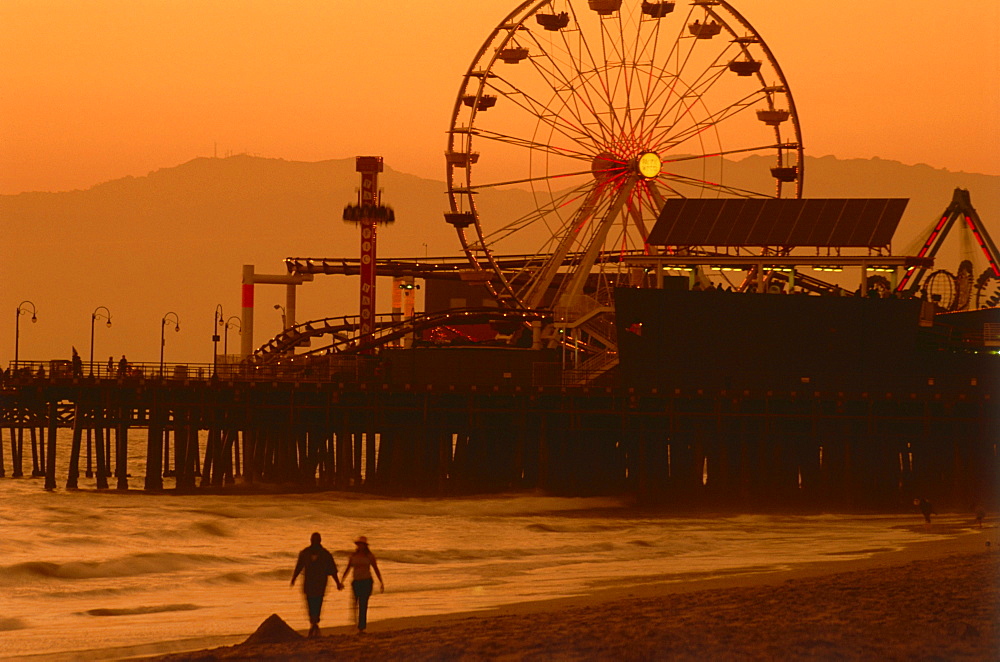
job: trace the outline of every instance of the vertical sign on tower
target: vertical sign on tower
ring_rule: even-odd
[[[345,207],[343,220],[356,223],[360,226],[361,238],[360,265],[360,316],[358,340],[362,348],[361,353],[371,353],[375,326],[376,280],[376,255],[377,223],[391,223],[394,219],[393,210],[380,204],[380,195],[378,189],[378,175],[383,169],[382,157],[360,156],[356,158],[356,171],[361,173],[361,188],[358,195],[358,204]]]

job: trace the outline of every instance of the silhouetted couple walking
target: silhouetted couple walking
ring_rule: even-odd
[[[349,558],[342,577],[338,578],[338,570],[332,554],[321,545],[321,535],[313,532],[310,546],[300,552],[291,582],[293,586],[299,574],[304,574],[303,589],[306,599],[310,623],[309,637],[319,636],[319,624],[323,601],[329,577],[333,577],[338,589],[342,590],[348,573],[353,571],[352,589],[354,598],[354,614],[359,633],[363,633],[367,625],[367,614],[368,602],[373,590],[372,571],[379,580],[380,590],[384,592],[384,584],[374,555],[369,548],[367,538],[361,535],[355,542],[356,548]]]

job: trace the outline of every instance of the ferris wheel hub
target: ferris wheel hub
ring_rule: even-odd
[[[644,177],[648,179],[656,178],[661,172],[662,168],[662,161],[656,152],[645,152],[639,156],[636,162],[636,166],[639,173]]]
[[[595,179],[599,182],[603,183],[620,176],[628,171],[628,164],[627,160],[615,155],[610,152],[602,152],[593,158],[591,165],[591,170]]]

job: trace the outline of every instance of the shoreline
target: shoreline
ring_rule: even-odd
[[[470,630],[472,624],[545,619],[557,619],[562,615],[607,610],[614,612],[630,609],[635,604],[662,603],[664,607],[679,600],[696,602],[714,594],[777,590],[792,585],[810,586],[824,583],[835,577],[845,578],[866,573],[891,574],[912,565],[950,559],[972,559],[987,555],[995,569],[1000,558],[1000,529],[994,526],[978,530],[946,525],[927,531],[928,538],[901,549],[873,550],[864,558],[822,560],[785,568],[756,571],[752,569],[707,577],[699,573],[667,579],[638,580],[626,586],[598,589],[576,596],[509,604],[482,610],[402,617],[372,622],[364,638],[367,645],[382,639],[435,638],[430,633]],[[140,645],[11,658],[17,660],[105,660],[109,659],[210,660],[250,655],[246,646],[240,646],[252,633],[230,635],[177,639]],[[318,654],[352,657],[357,637],[352,626],[323,628],[323,636],[317,639],[253,647],[253,657],[261,655],[269,659],[294,659],[301,654],[303,658]],[[518,643],[510,641],[511,653],[517,659]],[[429,653],[419,659],[438,659],[437,653]],[[990,593],[996,599],[995,581]]]
[[[996,617],[1000,612],[1000,558],[997,553],[997,528],[991,528],[928,540],[897,550],[876,552],[864,559],[821,561],[786,570],[642,584],[573,597],[508,605],[483,611],[393,619],[374,623],[363,637],[348,627],[329,628],[320,638],[232,646],[148,658],[176,662],[234,659],[288,660],[327,659],[366,660],[388,655],[416,660],[519,659],[601,660],[610,658],[703,660],[708,659],[995,659],[1000,635]]]

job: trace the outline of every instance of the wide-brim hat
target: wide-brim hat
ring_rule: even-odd
[[[368,540],[366,536],[360,536],[355,540],[355,544],[367,545],[368,544]]]

